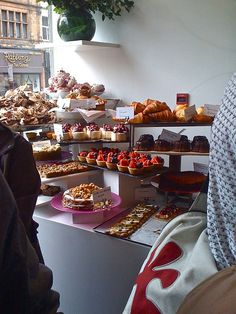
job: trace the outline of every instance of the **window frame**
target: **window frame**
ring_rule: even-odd
[[[13,10],[10,8],[4,8],[0,9],[0,37],[1,39],[22,40],[28,40],[28,12],[24,10]],[[6,33],[3,33],[4,28],[2,23],[6,23]],[[17,25],[19,29],[19,24],[20,26],[20,36],[18,36],[17,27]],[[13,19],[9,17],[11,16],[13,12]],[[2,13],[6,11],[6,15]],[[20,21],[18,18],[20,15]],[[12,25],[13,27],[13,33],[12,30]],[[3,19],[3,15],[5,15],[4,17]]]

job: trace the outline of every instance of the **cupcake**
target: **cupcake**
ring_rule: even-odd
[[[70,140],[71,136],[70,134],[71,124],[69,123],[64,123],[63,125],[62,123],[62,128],[63,134],[61,140],[66,141],[66,140]]]
[[[96,164],[97,154],[98,156],[97,152],[92,151],[91,153],[90,151],[86,157],[86,161],[88,164],[92,164],[96,165],[97,163]]]
[[[73,139],[81,141],[86,139],[87,137],[87,135],[85,131],[83,126],[79,123],[76,123],[71,126],[71,131],[72,137]]]
[[[118,124],[114,126],[113,131],[111,134],[111,140],[114,141],[120,142],[125,141],[129,140],[128,139],[129,129],[123,124]]]
[[[102,138],[104,139],[111,140],[111,134],[113,130],[113,127],[111,125],[107,124],[103,124],[102,129],[101,127],[102,134]]]
[[[102,132],[99,126],[95,123],[89,123],[89,126],[88,124],[86,128],[87,130],[87,134],[89,139],[94,140],[98,140],[102,138]]]

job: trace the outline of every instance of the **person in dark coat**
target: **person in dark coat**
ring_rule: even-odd
[[[43,258],[37,236],[37,229],[38,225],[32,218],[40,188],[41,181],[33,156],[31,144],[19,134],[14,132],[0,122],[0,167],[16,201],[19,214],[25,228],[28,237],[32,245],[35,249],[41,263],[43,263]]]

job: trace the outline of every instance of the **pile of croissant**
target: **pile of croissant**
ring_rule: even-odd
[[[148,99],[143,102],[144,103],[136,102],[132,102],[131,105],[134,109],[134,118],[130,119],[128,123],[145,123],[159,121],[175,121],[175,117],[173,113],[166,103],[156,100]]]
[[[177,121],[186,122],[184,110],[188,108],[188,105],[176,105],[175,109],[172,111],[166,103],[158,100],[146,99],[143,103],[139,102],[132,102],[131,105],[134,109],[134,118],[130,119],[128,122],[132,124],[140,123],[159,122],[164,122]],[[214,117],[207,116],[204,112],[204,107],[199,107],[196,111],[196,113],[191,120],[197,122],[206,123],[210,123],[213,121]]]

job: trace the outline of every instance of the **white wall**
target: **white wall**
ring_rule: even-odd
[[[147,98],[154,98],[167,102],[172,109],[175,105],[176,92],[188,92],[190,96],[190,103],[198,106],[205,103],[218,104],[222,96],[226,83],[236,68],[236,41],[235,37],[236,23],[236,0],[135,0],[135,6],[130,13],[125,13],[114,21],[108,21],[102,22],[100,14],[96,14],[97,28],[94,40],[98,41],[113,42],[121,44],[121,49],[109,49],[91,50],[79,53],[73,52],[72,48],[62,48],[55,50],[55,70],[63,68],[75,76],[79,82],[87,81],[91,83],[104,83],[107,91],[115,97],[121,98],[126,105],[133,100],[142,101]],[[54,40],[59,40],[56,34]]]

